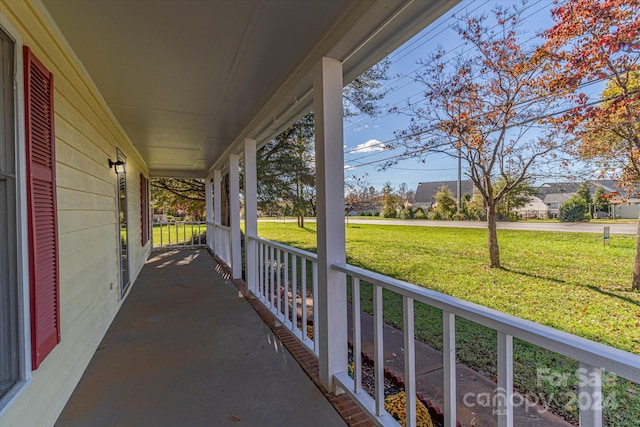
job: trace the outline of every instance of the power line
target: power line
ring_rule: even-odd
[[[577,88],[581,89],[604,81],[609,79],[614,75],[609,75],[590,81],[584,82],[578,85]],[[378,147],[382,148],[378,151],[383,151],[385,146],[390,143],[397,140],[397,137],[392,139],[368,145],[366,149],[374,149]],[[522,101],[514,105],[515,107],[534,102],[540,102],[550,97],[552,95],[546,95],[536,99]],[[344,152],[345,155],[357,153],[364,150],[364,148],[355,148]],[[367,158],[378,154],[375,152],[373,153],[364,155],[350,160],[351,161],[356,161],[363,158]],[[489,112],[485,112],[474,118],[479,121],[485,116],[489,114]],[[533,119],[533,121],[546,117],[542,116]],[[384,117],[392,114],[396,114],[396,111],[383,116]],[[435,130],[433,127],[424,132]],[[570,110],[576,107],[573,107],[568,110]]]
[[[391,82],[383,86],[380,90],[389,89],[396,82],[398,82],[405,78],[410,78],[411,80],[401,86],[393,89],[397,91],[417,82],[415,80],[418,71],[426,67],[429,64],[422,64],[408,73],[400,76]],[[376,118],[372,118],[365,116],[360,119],[349,124],[346,128],[347,130],[352,129],[357,125],[364,126],[376,120]],[[522,18],[522,22],[523,22],[540,12],[547,9],[554,2],[550,2],[528,15]],[[466,43],[462,42],[455,47],[448,50],[443,56],[443,58],[452,54],[459,48],[464,46]],[[413,97],[421,93],[423,91],[419,91],[406,98],[400,100],[391,105],[394,106],[404,102],[408,102]],[[464,55],[473,49],[473,46],[470,47],[460,52],[460,55]],[[523,42],[520,44],[525,44],[537,38],[537,36],[533,36]],[[495,25],[487,29],[488,32],[498,27],[501,24],[495,24]],[[524,8],[521,13],[534,6],[535,3]],[[442,64],[447,65],[452,61],[449,60]],[[363,124],[359,124],[364,120],[369,120]],[[427,43],[425,42],[419,45],[419,47]],[[390,114],[387,114],[380,117],[385,117]],[[473,10],[476,11],[479,7]]]
[[[505,129],[510,129],[543,119],[564,114],[577,109],[581,109],[590,107],[622,97],[624,95],[618,95],[602,99],[596,100],[576,107],[572,107],[540,116],[530,118],[521,122],[509,126]],[[389,161],[404,159],[409,159],[412,155],[427,152],[427,148],[422,147],[417,149],[403,153],[390,156],[385,158],[349,166],[353,169],[369,165]],[[408,135],[407,137],[412,137],[419,136],[432,131],[436,129],[433,127]],[[630,96],[640,91],[640,89],[636,89],[629,92]],[[398,139],[396,138],[383,142],[383,144],[387,144]],[[357,162],[358,159],[351,159],[348,163]]]

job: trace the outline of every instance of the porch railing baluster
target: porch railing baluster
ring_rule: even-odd
[[[384,365],[383,318],[383,310],[382,287],[373,285],[373,321],[374,357],[374,367],[375,389],[374,395],[376,416],[380,416],[385,412],[384,405]]]
[[[416,400],[414,396],[416,395],[415,356],[415,340],[414,336],[415,332],[414,323],[414,299],[403,295],[404,339],[404,365],[406,408],[406,427],[416,427]]]
[[[578,395],[576,401],[579,408],[579,423],[580,427],[602,427],[603,423],[602,414],[603,405],[602,382],[603,370],[589,365],[585,363],[580,363],[579,370],[579,384]]]
[[[513,405],[508,404],[513,401],[513,337],[502,332],[498,332],[497,337],[498,349],[497,347],[498,370],[498,407],[496,408],[498,415],[498,427],[513,427],[514,418]],[[499,399],[504,399],[503,403]]]

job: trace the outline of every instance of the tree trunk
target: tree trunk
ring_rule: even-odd
[[[501,268],[500,259],[499,248],[497,236],[496,219],[496,207],[495,203],[487,203],[487,215],[488,237],[488,247],[490,259],[490,268]]]
[[[632,290],[640,291],[640,213],[639,215],[638,226],[637,230],[636,241],[636,252],[633,272],[632,285]]]
[[[298,227],[303,228],[304,228],[304,216],[299,214],[298,213],[297,220]]]

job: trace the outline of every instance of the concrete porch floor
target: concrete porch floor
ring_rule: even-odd
[[[215,262],[206,250],[154,252],[143,269],[129,296],[112,324],[56,424],[63,427],[86,426],[334,426],[346,425],[343,419],[245,299],[238,296],[238,289],[215,272]]]

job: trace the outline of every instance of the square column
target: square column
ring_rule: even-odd
[[[214,195],[213,206],[214,211],[213,214],[213,223],[217,226],[221,225],[221,187],[222,177],[221,170],[214,170],[214,174],[213,195]]]
[[[239,170],[239,154],[230,154],[229,189],[230,217],[231,239],[231,258],[232,278],[237,279],[242,278],[241,238],[240,221],[240,199]]]
[[[205,192],[206,214],[205,218],[206,222],[207,236],[207,240],[206,245],[213,251],[213,226],[214,222],[213,215],[213,192],[212,179],[208,177],[205,182]]]
[[[342,65],[340,61],[325,57],[317,64],[314,75],[315,148],[316,154],[317,220],[318,293],[316,300],[318,313],[319,355],[319,374],[321,382],[329,390],[334,391],[333,375],[347,370],[347,304],[345,275],[332,269],[331,264],[346,262],[345,242],[344,206],[343,102],[342,97],[343,82]]]
[[[246,274],[246,281],[248,289],[251,293],[255,293],[257,282],[257,260],[256,241],[253,239],[258,237],[257,228],[257,171],[256,148],[256,140],[246,137],[244,151],[244,176],[245,196],[244,200],[245,206],[245,226]]]

